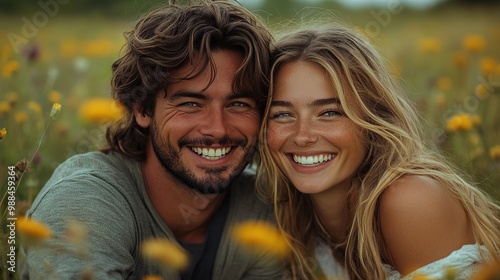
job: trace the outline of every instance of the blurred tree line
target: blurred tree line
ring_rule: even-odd
[[[37,0],[21,0],[17,1],[7,0],[0,0],[0,14],[9,15],[28,15],[35,12],[46,9],[52,11],[56,8],[58,13],[71,15],[78,14],[82,14],[89,15],[93,14],[117,17],[134,17],[168,1],[169,0],[144,0],[140,1],[134,0]],[[312,5],[306,0],[264,0],[264,4],[257,9],[260,11],[266,11],[272,14],[279,13],[280,18],[295,14],[296,10]],[[437,6],[456,5],[479,5],[500,4],[500,0],[441,0]],[[337,9],[341,6],[336,0],[327,0],[319,1],[315,0],[313,5],[314,7],[330,9]],[[175,2],[186,2],[194,0],[178,0]],[[391,4],[399,0],[386,0]]]
[[[66,15],[84,14],[87,15],[92,14],[119,17],[131,17],[146,12],[152,8],[168,1],[169,0],[143,0],[139,1],[133,0],[22,0],[18,1],[6,0],[0,0],[0,14],[13,15],[17,14],[22,15],[28,15],[44,9],[47,12],[57,10],[57,12]]]

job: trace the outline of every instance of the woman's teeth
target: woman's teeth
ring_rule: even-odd
[[[320,154],[322,155],[308,156],[299,156],[295,155],[293,156],[293,160],[297,163],[301,165],[316,165],[330,160],[333,158],[332,154],[324,154],[326,155]]]

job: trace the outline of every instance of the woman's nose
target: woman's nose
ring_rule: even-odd
[[[301,146],[306,146],[310,144],[314,143],[318,140],[318,136],[310,122],[303,120],[305,121],[299,121],[295,127],[295,133],[294,131],[293,141],[296,145]]]

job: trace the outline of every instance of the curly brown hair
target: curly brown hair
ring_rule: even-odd
[[[217,73],[212,58],[212,53],[221,50],[239,51],[243,54],[244,60],[237,73],[233,82],[234,90],[240,92],[250,92],[257,103],[262,114],[267,96],[268,86],[270,46],[273,42],[272,35],[257,17],[241,6],[223,1],[209,1],[203,0],[196,4],[186,5],[171,4],[157,8],[139,20],[134,29],[125,33],[126,41],[124,55],[113,63],[111,86],[113,98],[123,105],[125,113],[122,119],[108,128],[106,134],[108,145],[103,151],[116,151],[140,161],[145,158],[145,148],[149,135],[149,129],[144,129],[137,124],[133,114],[134,106],[138,105],[142,114],[153,116],[156,95],[166,89],[168,84],[181,80],[194,78],[207,68],[211,70],[212,80]],[[193,72],[184,77],[173,77],[170,73],[186,63],[193,63]]]

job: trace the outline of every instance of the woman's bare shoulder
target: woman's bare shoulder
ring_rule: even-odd
[[[386,249],[394,263],[390,264],[403,273],[411,271],[424,265],[445,257],[465,244],[474,242],[465,211],[458,200],[438,181],[428,176],[414,175],[409,175],[400,178],[390,185],[381,196],[379,210],[381,231]]]

